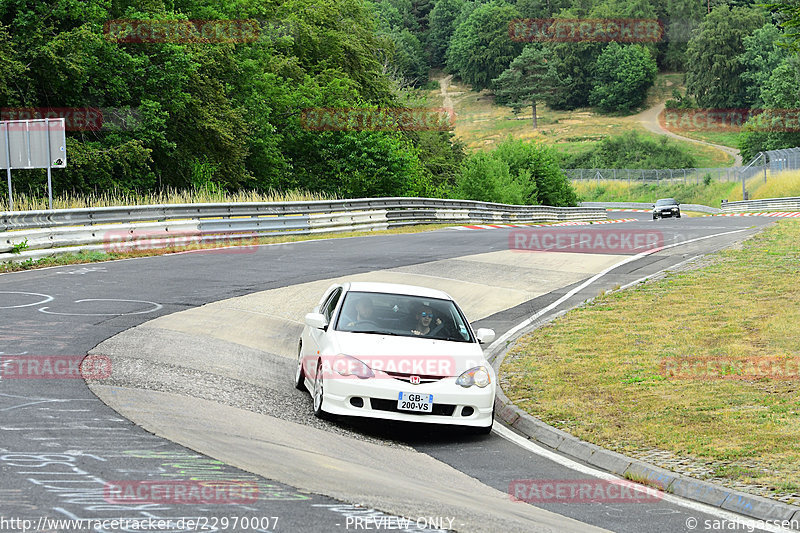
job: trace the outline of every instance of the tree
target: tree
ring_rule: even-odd
[[[412,11],[416,19],[422,33],[427,31],[429,22],[428,18],[430,13],[434,6],[434,0],[412,0]]]
[[[800,5],[793,1],[791,2],[775,2],[766,4],[766,7],[773,13],[775,18],[780,20],[780,27],[784,30],[786,39],[790,49],[796,52],[800,50]]]
[[[516,6],[523,18],[549,18],[558,13],[562,8],[566,8],[571,4],[570,0],[516,0]]]
[[[779,45],[782,35],[779,29],[771,23],[767,23],[743,39],[744,52],[736,58],[744,69],[740,77],[744,83],[745,101],[746,107],[757,107],[765,105],[761,96],[762,89],[766,86],[771,75],[789,54],[787,49]]]
[[[5,102],[9,102],[12,92],[11,88],[14,84],[16,78],[24,73],[26,67],[21,63],[13,58],[17,57],[14,47],[14,42],[5,27],[0,22],[0,55],[3,59],[0,63],[0,101]]]
[[[726,5],[716,6],[705,18],[696,34],[689,42],[687,48],[687,65],[686,82],[687,92],[695,96],[699,106],[707,108],[738,108],[745,106],[747,98],[745,83],[740,77],[745,68],[736,58],[745,51],[743,39],[765,23],[761,13],[753,9],[737,7],[731,9]]]
[[[564,173],[559,169],[554,152],[549,148],[537,144],[509,138],[504,141],[492,152],[479,152],[465,159],[456,180],[454,194],[460,198],[514,204],[534,204],[558,206],[577,206],[577,197]]]
[[[615,42],[611,42],[599,57],[595,66],[595,83],[589,98],[589,103],[606,112],[619,111],[628,111],[642,104],[646,97],[648,88],[653,85],[657,72],[657,63],[646,48],[637,44],[622,46]]]
[[[525,202],[526,192],[523,185],[512,176],[507,163],[498,159],[491,154],[479,152],[466,159],[456,182],[455,195],[461,199],[521,205]]]
[[[495,157],[503,161],[508,165],[510,173],[523,185],[526,192],[526,203],[533,204],[556,206],[577,206],[578,198],[565,174],[560,170],[555,153],[551,148],[535,143],[509,138],[498,145],[494,153]]]
[[[772,73],[762,88],[760,95],[765,107],[765,111],[749,120],[745,124],[739,137],[739,146],[743,159],[748,160],[761,151],[800,146],[800,133],[798,129],[795,110],[800,107],[800,59],[795,54],[784,59]]]
[[[461,25],[456,29],[447,52],[447,67],[477,91],[488,88],[492,80],[501,74],[521,51],[522,45],[510,39],[508,32],[509,21],[520,16],[515,8],[501,1],[492,1],[477,7]]]
[[[554,91],[559,84],[559,80],[554,60],[545,51],[541,45],[532,44],[525,47],[523,51],[499,77],[493,81],[497,98],[497,102],[512,108],[517,115],[523,106],[531,105],[533,114],[533,129],[538,128],[537,115],[537,102],[545,101]]]
[[[688,43],[692,36],[692,31],[698,27],[706,13],[706,9],[704,5],[696,0],[666,0],[665,42],[660,45],[664,55],[659,59],[665,69],[673,71],[685,71],[687,67],[686,51]]]
[[[426,45],[430,58],[432,64],[438,66],[444,65],[446,52],[455,29],[455,22],[465,4],[466,0],[438,0],[429,14],[429,24]]]

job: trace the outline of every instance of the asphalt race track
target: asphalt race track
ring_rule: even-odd
[[[517,479],[570,480],[590,477],[568,463],[540,453],[533,444],[523,447],[496,431],[484,438],[440,428],[345,421],[322,423],[310,416],[310,399],[292,388],[293,362],[283,347],[252,346],[219,336],[201,342],[188,325],[179,335],[161,338],[147,323],[158,324],[211,303],[275,290],[289,303],[296,285],[316,287],[313,282],[386,271],[423,275],[446,261],[508,251],[510,228],[462,231],[447,229],[424,233],[337,239],[258,247],[254,250],[188,253],[13,273],[0,276],[0,356],[83,356],[102,343],[118,350],[111,362],[121,365],[110,381],[95,387],[119,413],[101,401],[82,379],[1,379],[0,384],[0,517],[32,522],[0,523],[0,531],[192,531],[359,531],[382,524],[395,531],[583,531],[656,532],[711,531],[702,524],[736,521],[735,515],[671,498],[639,504],[549,504],[537,506],[509,501],[509,481]],[[576,288],[581,288],[539,319],[544,320],[608,289],[626,284],[738,242],[773,221],[766,218],[707,217],[652,221],[647,213],[616,213],[617,218],[638,218],[636,222],[580,227],[585,232],[620,230],[661,232],[667,249],[629,261],[583,287],[594,272],[574,270],[551,291],[531,290],[501,309],[495,300],[472,326],[494,328],[499,336]],[[246,483],[258,487],[258,498],[241,504],[122,504],[110,502],[103,488],[111,481],[179,479]],[[330,458],[339,454],[345,464],[370,449],[365,466],[385,465],[387,476],[358,484],[358,471],[341,472],[342,484],[331,483]],[[197,361],[224,360],[229,349],[231,361],[256,361],[262,352],[280,355],[263,364],[274,380],[247,382],[248,368],[201,368]],[[460,483],[484,502],[505,494],[494,515],[492,508],[469,511],[463,499],[448,501],[447,482]],[[57,525],[42,519],[126,519],[151,520],[135,529],[96,523],[83,527]],[[152,354],[133,353],[116,338],[138,338],[136,349],[152,346]],[[306,461],[314,445],[327,448],[327,460]],[[393,486],[417,492],[415,498],[391,498]],[[404,482],[418,469],[444,474]],[[415,502],[427,502],[425,487],[437,496],[413,514]],[[304,446],[289,446],[276,427]],[[398,522],[398,516],[414,517],[410,523]],[[273,433],[258,433],[261,424]],[[258,315],[247,326],[258,324]]]

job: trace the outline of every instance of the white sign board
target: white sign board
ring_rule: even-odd
[[[0,169],[66,168],[66,149],[65,122],[63,118],[41,119],[6,121],[0,122]]]

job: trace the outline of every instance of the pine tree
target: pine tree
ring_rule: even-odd
[[[546,100],[558,88],[560,80],[555,66],[555,62],[540,45],[533,44],[525,47],[523,51],[499,77],[494,80],[495,92],[498,103],[511,107],[516,115],[524,106],[531,105],[533,113],[533,126],[535,130],[538,126],[537,111],[537,103]]]

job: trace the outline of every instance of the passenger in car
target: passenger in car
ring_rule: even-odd
[[[417,323],[414,329],[410,330],[412,334],[420,336],[429,336],[436,327],[442,324],[441,319],[436,318],[434,322],[434,313],[430,306],[423,305],[417,310],[416,317]],[[434,329],[430,326],[434,324]]]

